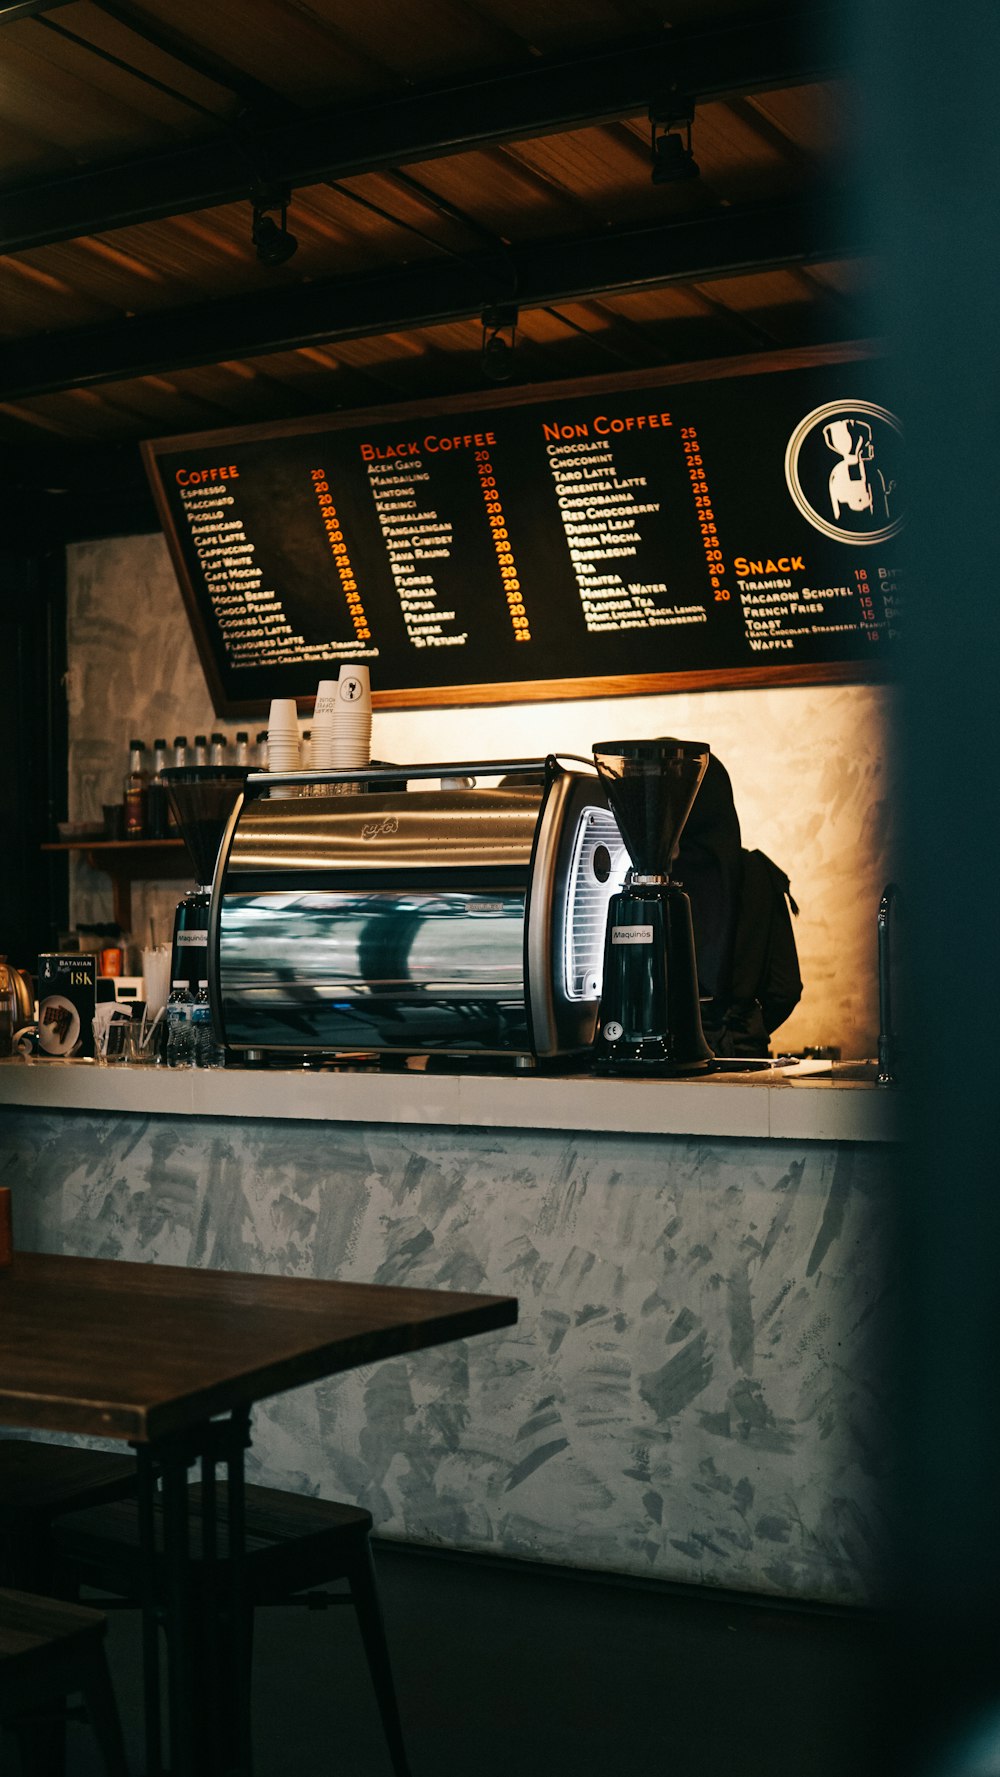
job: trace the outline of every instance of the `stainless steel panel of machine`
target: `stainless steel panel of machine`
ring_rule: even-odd
[[[225,898],[219,972],[228,1041],[235,1046],[329,1050],[390,1049],[409,1053],[428,1048],[465,1051],[516,1052],[529,1048],[523,974],[524,892],[479,894],[405,890],[330,890],[230,895]]]
[[[529,867],[542,793],[540,786],[469,791],[414,791],[362,796],[302,795],[279,801],[264,798],[244,804],[228,856],[227,881],[245,873],[285,873],[304,879],[333,871],[365,872],[464,869],[472,859],[478,868]]]

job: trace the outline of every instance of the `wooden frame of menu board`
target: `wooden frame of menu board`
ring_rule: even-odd
[[[891,675],[899,618],[900,426],[886,400],[877,349],[868,341],[261,424],[146,442],[143,457],[216,709],[227,716],[265,712],[272,696],[295,696],[302,711],[311,708],[318,680],[336,677],[342,661],[369,661],[375,707],[517,702],[742,686],[873,680]]]

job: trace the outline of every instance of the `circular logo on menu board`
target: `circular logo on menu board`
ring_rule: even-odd
[[[895,535],[902,527],[901,482],[902,426],[890,410],[866,401],[838,400],[813,409],[798,423],[789,439],[785,455],[785,479],[793,501],[812,527],[834,540],[857,545],[881,543]]]

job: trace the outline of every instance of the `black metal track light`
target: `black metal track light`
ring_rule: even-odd
[[[492,382],[501,383],[511,380],[514,373],[514,350],[516,342],[518,312],[515,306],[507,304],[487,307],[482,313],[482,333],[481,366],[484,375]],[[504,337],[505,331],[509,331],[509,339]]]
[[[286,227],[289,194],[287,190],[262,188],[253,194],[253,216],[251,238],[260,262],[269,267],[276,267],[286,263],[297,252],[298,242]],[[269,212],[280,209],[280,224]]]
[[[653,103],[650,108],[652,164],[651,180],[656,185],[689,181],[700,177],[700,169],[692,154],[692,129],[694,118],[694,100],[688,95],[672,92],[662,101]],[[686,144],[680,133],[681,129],[686,131]]]

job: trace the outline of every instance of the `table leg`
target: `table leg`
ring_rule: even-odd
[[[157,1449],[157,1461],[162,1475],[164,1624],[167,1642],[168,1710],[171,1777],[196,1777],[199,1767],[194,1707],[196,1631],[194,1625],[187,1488],[190,1447],[164,1444]]]
[[[246,1599],[245,1489],[244,1452],[249,1442],[249,1412],[240,1417],[233,1415],[233,1436],[227,1453],[228,1539],[227,1597],[230,1616],[228,1646],[230,1668],[229,1679],[233,1729],[232,1751],[237,1772],[252,1777],[251,1671],[252,1650],[251,1629],[252,1618]]]
[[[162,1738],[158,1627],[159,1609],[157,1590],[157,1555],[154,1505],[157,1474],[149,1445],[135,1445],[137,1464],[139,1521],[142,1579],[142,1649],[145,1763],[146,1777],[162,1777]]]

